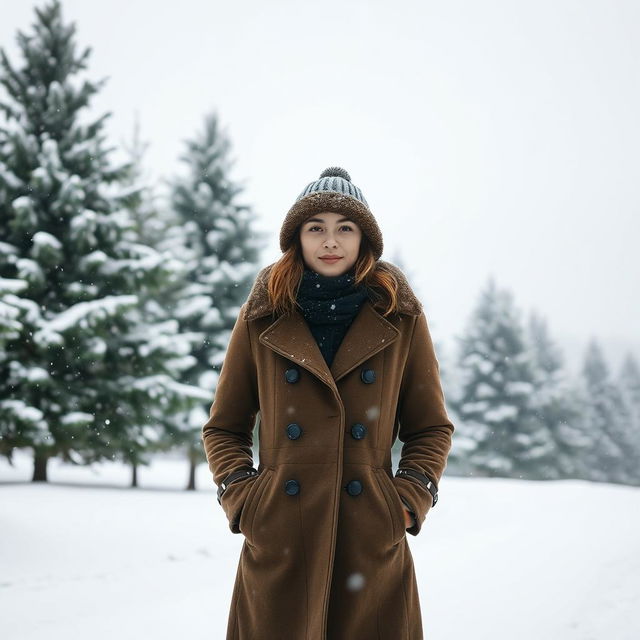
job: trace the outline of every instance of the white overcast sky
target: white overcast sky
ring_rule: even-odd
[[[262,258],[265,265],[279,258],[278,234],[284,215],[304,186],[330,165],[344,166],[364,193],[385,237],[384,259],[394,261],[399,254],[428,315],[432,333],[446,360],[454,354],[455,342],[489,276],[512,291],[525,317],[531,309],[542,313],[575,370],[591,336],[601,339],[614,374],[628,349],[640,357],[640,170],[640,3],[633,0],[434,1],[265,1],[235,2],[121,0],[106,2],[63,0],[64,21],[76,21],[78,47],[92,46],[88,73],[93,80],[109,75],[108,84],[93,101],[93,113],[113,112],[106,128],[115,146],[130,141],[137,112],[143,137],[150,145],[146,160],[151,175],[160,178],[182,171],[178,158],[208,112],[217,111],[232,143],[233,176],[247,187],[241,199],[255,207],[258,228],[272,233]],[[0,43],[17,65],[16,29],[30,31],[38,1],[1,0]]]

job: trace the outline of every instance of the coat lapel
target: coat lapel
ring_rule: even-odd
[[[334,358],[331,368],[331,373],[335,381],[350,373],[357,366],[392,343],[398,338],[400,331],[395,326],[376,311],[369,300],[365,300],[359,312],[354,319],[343,339]]]
[[[306,321],[298,309],[289,315],[282,315],[259,335],[259,342],[292,361],[305,368],[329,386],[334,387],[336,382],[360,364],[396,340],[400,332],[396,327],[375,310],[369,300],[365,300],[341,342],[330,370]]]

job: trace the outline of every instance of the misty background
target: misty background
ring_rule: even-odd
[[[144,163],[156,179],[181,170],[176,160],[207,111],[216,108],[232,142],[233,174],[246,188],[242,198],[254,208],[256,226],[268,232],[262,263],[278,259],[277,234],[286,212],[302,188],[328,166],[344,166],[364,193],[385,236],[384,260],[401,256],[426,310],[443,358],[454,354],[455,342],[489,274],[514,292],[518,306],[544,314],[573,371],[579,370],[589,338],[598,337],[613,368],[619,368],[626,351],[640,352],[640,259],[638,255],[640,71],[640,5],[634,1],[446,2],[268,2],[206,2],[156,3],[146,0],[93,3],[65,0],[65,19],[77,22],[79,46],[91,45],[89,76],[110,78],[92,102],[92,113],[113,112],[105,127],[115,145],[130,140],[137,113],[143,138],[150,144]],[[16,56],[15,30],[32,24],[35,2],[3,1],[0,40],[9,55]]]

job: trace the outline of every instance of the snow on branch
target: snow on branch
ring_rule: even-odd
[[[52,320],[42,323],[41,327],[34,335],[34,341],[43,347],[52,344],[64,344],[62,333],[79,325],[83,328],[93,326],[104,320],[117,315],[123,307],[135,306],[138,302],[138,297],[134,295],[123,295],[121,296],[110,296],[97,300],[79,303],[60,313]]]

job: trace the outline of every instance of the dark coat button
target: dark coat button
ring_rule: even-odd
[[[367,429],[363,424],[359,423],[355,423],[351,428],[351,434],[354,439],[362,439],[365,437]]]
[[[301,427],[296,423],[290,423],[286,428],[286,432],[288,437],[293,440],[299,438],[302,433]]]
[[[297,368],[290,368],[285,371],[285,378],[288,384],[289,383],[296,383],[299,379],[300,376],[299,371]]]
[[[347,492],[351,495],[359,495],[362,491],[362,485],[360,481],[356,480],[352,480],[346,485]]]
[[[373,383],[375,379],[375,371],[372,369],[362,369],[361,374],[361,378],[363,382],[369,384],[369,383]]]
[[[299,492],[300,488],[298,481],[294,480],[288,480],[285,484],[285,492],[289,495],[295,495]]]

